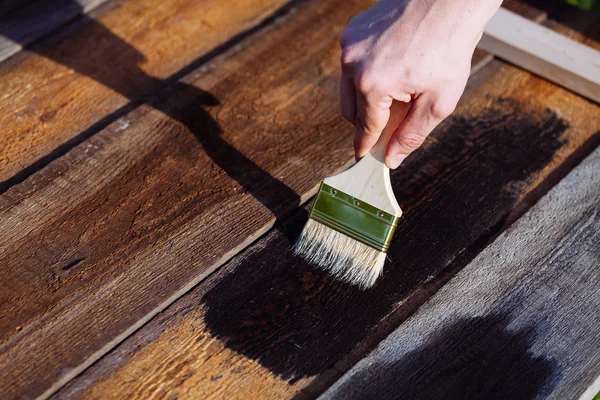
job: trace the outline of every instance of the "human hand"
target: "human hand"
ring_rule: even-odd
[[[445,118],[452,113],[465,87],[470,71],[470,61],[476,45],[480,39],[486,24],[500,6],[501,0],[381,0],[371,8],[353,19],[340,38],[342,49],[341,109],[342,115],[356,126],[356,134],[354,143],[357,160],[365,155],[377,141],[389,118],[391,105],[394,100],[413,103],[409,113],[391,137],[385,153],[385,163],[391,168],[396,168],[413,151],[418,148],[433,129]]]

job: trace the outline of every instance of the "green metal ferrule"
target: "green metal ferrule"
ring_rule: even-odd
[[[354,197],[326,184],[322,183],[309,217],[310,218],[369,246],[381,252],[387,252],[393,235],[399,221],[399,217],[383,211]]]

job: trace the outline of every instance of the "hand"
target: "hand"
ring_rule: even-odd
[[[486,24],[501,4],[501,0],[380,0],[376,5],[353,19],[340,38],[342,49],[341,114],[356,126],[355,149],[357,160],[365,155],[377,141],[389,118],[389,110],[393,100],[413,103],[411,109],[388,143],[385,155],[385,163],[391,168],[396,168],[413,151],[418,148],[433,129],[445,118],[452,113],[465,87],[470,71],[470,61],[476,45],[480,39]]]

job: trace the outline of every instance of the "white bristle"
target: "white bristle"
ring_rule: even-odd
[[[309,262],[326,270],[335,276],[345,281],[365,289],[373,286],[383,270],[386,254],[347,236],[312,219],[308,220],[294,248],[294,254],[303,258]]]

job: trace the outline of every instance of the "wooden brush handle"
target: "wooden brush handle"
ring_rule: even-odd
[[[396,101],[394,100],[390,109],[390,117],[379,139],[370,151],[370,153],[378,162],[384,163],[384,158],[387,145],[393,134],[405,117],[411,107],[411,103],[407,103]]]
[[[399,217],[402,212],[396,200],[391,186],[389,169],[384,162],[384,157],[387,145],[393,133],[402,121],[410,108],[411,104],[394,101],[390,109],[390,118],[378,141],[368,154],[363,157],[358,163],[351,168],[337,175],[325,179],[324,183],[388,213]]]

